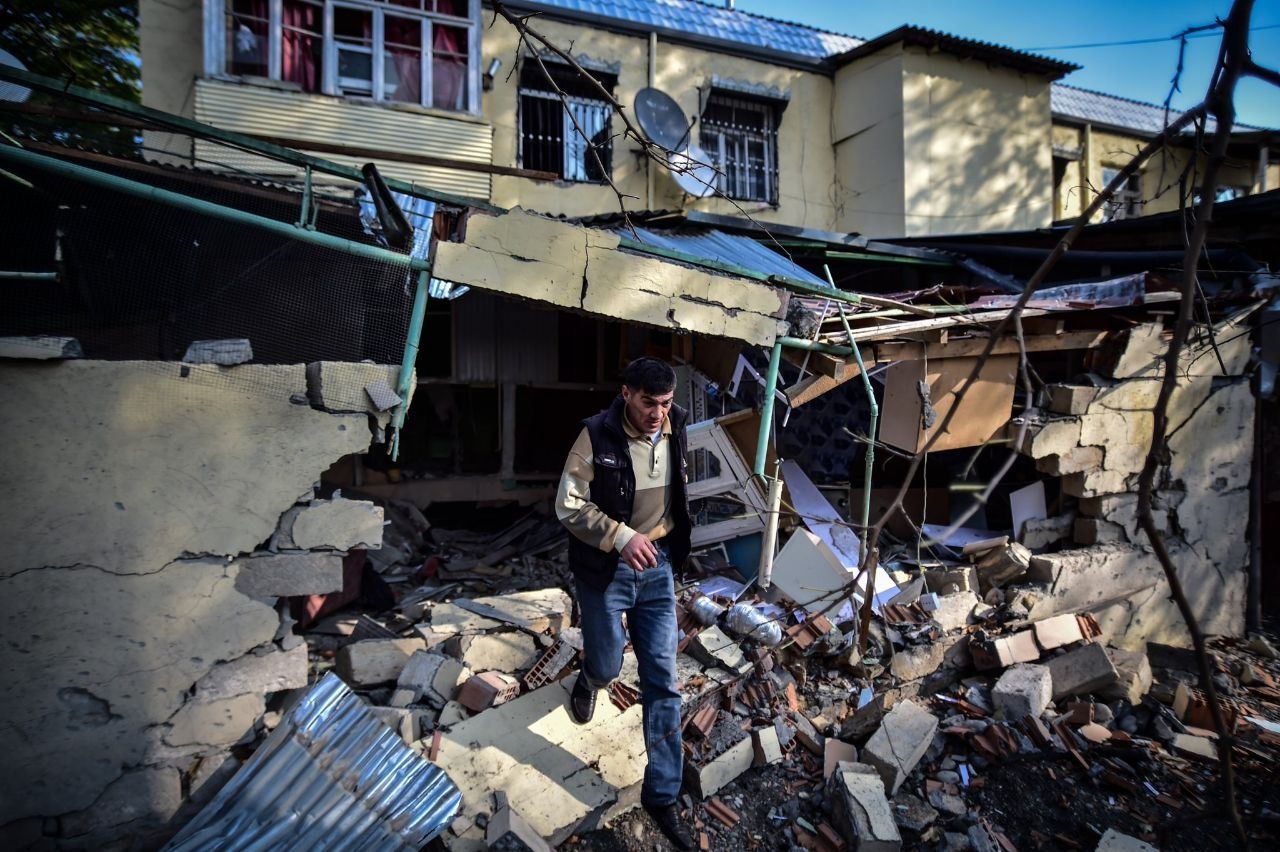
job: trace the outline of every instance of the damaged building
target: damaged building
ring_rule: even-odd
[[[677,400],[693,413],[689,464],[695,553],[679,592],[686,793],[681,802],[704,849],[1178,848],[1162,825],[1210,807],[1217,733],[1189,651],[1190,637],[1136,511],[1176,311],[1186,217],[1159,182],[1200,155],[1181,139],[1087,227],[1010,325],[1017,295],[1119,162],[1115,152],[1151,139],[1155,108],[1064,85],[1070,63],[909,26],[867,41],[698,3],[509,3],[582,69],[531,43],[482,2],[141,2],[141,107],[4,65],[0,78],[25,93],[0,104],[11,139],[0,148],[7,309],[0,318],[3,457],[4,774],[0,834],[10,848],[314,848],[337,835],[382,848],[592,848],[607,828],[653,845],[636,811],[645,758],[633,654],[588,727],[574,726],[564,707],[581,647],[561,528],[547,510],[578,421],[610,402],[629,359],[654,354],[677,366]],[[1233,136],[1226,185],[1205,250],[1195,328],[1180,358],[1156,480],[1155,519],[1201,631],[1210,636],[1241,773],[1263,777],[1280,744],[1276,649],[1256,632],[1276,603],[1277,180],[1270,130],[1246,127]],[[1022,788],[1107,810],[1028,816],[1012,805]],[[1276,791],[1248,786],[1251,837],[1275,841]],[[643,151],[643,141],[708,167],[702,182]],[[139,145],[123,152],[91,129],[131,128]],[[636,112],[634,137],[600,91]]]

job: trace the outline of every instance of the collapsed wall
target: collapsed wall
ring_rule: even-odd
[[[217,367],[166,362],[2,361],[0,491],[0,625],[7,645],[0,666],[0,744],[7,769],[0,777],[0,835],[8,848],[100,848],[122,837],[163,839],[166,825],[189,799],[193,807],[209,795],[209,777],[235,768],[231,747],[252,740],[262,727],[267,694],[307,685],[307,647],[281,627],[276,596],[340,590],[344,549],[381,544],[382,509],[352,500],[315,501],[314,481],[336,458],[369,448],[371,420],[363,389],[370,380],[395,380],[397,369],[364,364]]]
[[[1093,611],[1109,644],[1136,650],[1149,641],[1189,646],[1190,637],[1170,593],[1167,580],[1137,519],[1138,478],[1150,448],[1154,409],[1160,390],[1168,341],[1160,323],[1139,325],[1128,332],[1105,373],[1090,384],[1053,386],[1048,391],[1048,416],[1031,423],[1021,451],[1034,458],[1041,472],[1060,476],[1063,494],[1078,498],[1071,542],[1061,551],[1033,557],[1028,576],[1039,585],[1029,616],[1033,621],[1066,612]],[[1255,403],[1246,373],[1250,359],[1249,310],[1213,326],[1197,326],[1178,363],[1178,381],[1168,407],[1168,452],[1157,473],[1153,512],[1201,628],[1206,634],[1242,635],[1249,560],[1248,520]]]

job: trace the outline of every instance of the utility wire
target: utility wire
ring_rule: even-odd
[[[1196,32],[1184,32],[1169,36],[1116,41],[1079,44],[1024,47],[1018,49],[1026,51],[1053,51],[1136,45],[1159,43],[1178,40],[1184,38],[1204,38],[1216,35],[1215,31],[1219,28],[1219,24],[1205,25],[1208,31]],[[1254,32],[1280,28],[1280,23],[1253,27],[1249,31]]]

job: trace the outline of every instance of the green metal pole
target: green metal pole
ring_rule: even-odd
[[[845,356],[852,354],[851,348],[847,346],[832,345],[805,339],[788,336],[776,337],[776,341],[789,348],[821,352],[834,355]]]
[[[783,344],[780,340],[775,342],[771,355],[765,385],[765,395],[762,408],[754,472],[756,476],[764,476],[769,437],[772,425],[773,412]]]
[[[399,378],[397,391],[402,401],[393,415],[392,424],[394,431],[391,449],[391,457],[393,461],[398,459],[400,433],[408,411],[414,373],[429,294],[430,271],[424,269],[419,272],[417,285]]]
[[[301,228],[291,224],[263,217],[98,171],[27,150],[0,145],[0,161],[36,168],[150,201],[157,202],[200,214],[268,231],[278,235],[375,261],[394,264],[414,269],[429,269],[429,263],[393,251]]]
[[[0,279],[23,280],[58,280],[58,273],[54,272],[34,272],[12,271],[0,271]]]
[[[864,560],[867,552],[867,529],[869,522],[871,495],[871,488],[875,451],[875,442],[878,428],[879,410],[865,365],[843,306],[839,306],[841,320],[849,339],[852,352],[857,362],[870,408],[870,418],[869,439],[866,445],[866,451],[864,471],[863,501],[860,536],[860,561]],[[831,281],[831,273],[824,264],[824,270]],[[873,595],[875,590],[868,588],[867,595]]]

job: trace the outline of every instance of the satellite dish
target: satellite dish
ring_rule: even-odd
[[[685,151],[672,153],[669,158],[672,177],[682,190],[689,195],[699,198],[707,197],[715,191],[715,183],[718,171],[711,165],[708,155],[697,145],[689,145]]]
[[[0,79],[0,101],[6,101],[22,103],[27,101],[31,93],[31,89]],[[23,63],[6,50],[0,49],[0,65],[14,67],[24,71],[28,70]]]
[[[661,90],[651,87],[645,87],[637,93],[634,104],[636,118],[641,128],[650,140],[669,151],[680,151],[685,147],[690,126],[677,102]]]

